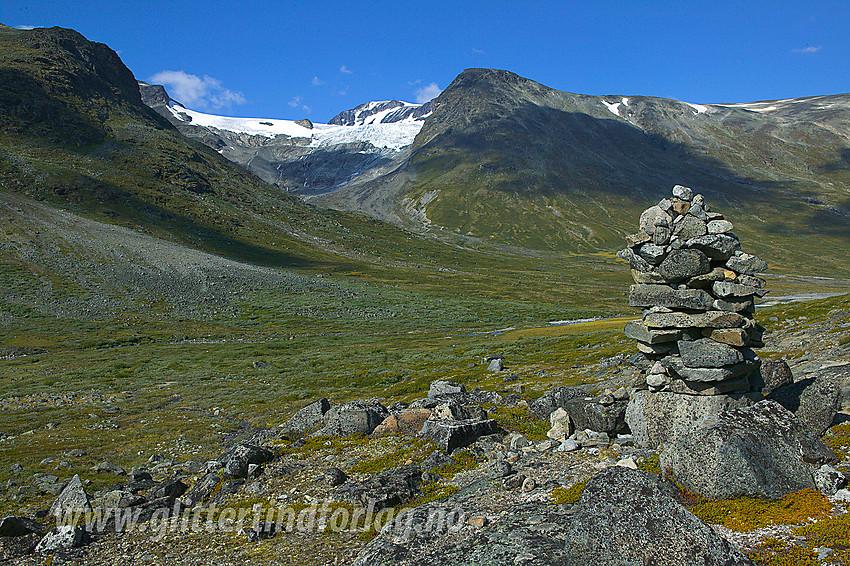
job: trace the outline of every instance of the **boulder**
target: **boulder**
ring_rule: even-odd
[[[551,428],[547,433],[547,437],[553,440],[562,441],[572,435],[574,428],[571,420],[567,411],[563,408],[559,408],[550,414],[550,422]]]
[[[333,493],[333,498],[339,501],[345,501],[365,507],[371,507],[375,510],[396,506],[405,503],[413,498],[420,488],[422,471],[417,465],[402,465],[387,470],[362,481],[350,481],[337,488]]]
[[[641,231],[652,237],[656,231],[660,231],[665,229],[669,232],[672,227],[672,218],[668,213],[658,206],[653,206],[644,211],[641,215],[639,223]]]
[[[89,496],[84,489],[81,481],[79,475],[74,475],[53,503],[50,509],[50,514],[55,516],[61,514],[71,511],[87,512],[92,510]]]
[[[651,272],[653,266],[634,252],[632,248],[624,248],[626,249],[619,250],[616,255],[620,258],[628,262],[631,268],[639,273]]]
[[[682,240],[686,240],[705,235],[707,232],[706,222],[691,215],[686,215],[677,220],[675,224],[673,235]]]
[[[35,549],[36,553],[43,554],[52,553],[61,550],[76,548],[83,546],[87,540],[87,534],[81,527],[70,525],[56,527],[48,533],[40,540]]]
[[[435,381],[430,384],[428,395],[429,398],[434,398],[443,395],[451,395],[455,394],[466,393],[465,386],[459,383],[451,381]]]
[[[741,394],[731,395],[702,396],[684,395],[667,392],[651,393],[647,391],[634,391],[625,412],[625,419],[637,445],[643,448],[657,449],[676,435],[687,433],[696,428],[703,419],[727,410],[752,405],[752,400]]]
[[[734,227],[732,223],[726,220],[710,220],[707,225],[707,230],[709,234],[724,234],[732,231]]]
[[[372,432],[372,436],[390,435],[394,434],[408,436],[414,436],[419,433],[424,423],[432,415],[432,411],[428,409],[405,409],[397,414],[391,414]]]
[[[216,485],[218,485],[222,478],[218,473],[210,472],[203,476],[184,494],[180,497],[180,501],[183,506],[190,508],[194,507],[208,498],[212,493]]]
[[[421,468],[426,471],[432,471],[447,465],[455,463],[455,460],[440,450],[435,450],[421,463]]]
[[[145,498],[128,490],[122,489],[108,491],[103,497],[101,503],[102,507],[106,509],[120,509],[132,507],[140,504],[144,502]]]
[[[540,420],[548,421],[550,414],[558,408],[564,408],[569,401],[577,399],[581,399],[587,396],[587,391],[579,387],[564,387],[560,386],[547,391],[543,396],[529,404],[528,413]],[[635,363],[639,363],[647,359],[643,355],[640,360],[634,359]]]
[[[797,419],[813,434],[821,436],[831,427],[835,417],[841,406],[841,390],[834,380],[823,376],[818,376],[802,380],[776,389],[770,392],[766,398],[777,402],[796,415]]]
[[[824,463],[816,472],[813,477],[815,483],[819,491],[830,497],[835,495],[840,488],[846,483],[846,476],[840,471]]]
[[[265,448],[246,443],[241,443],[233,447],[224,453],[219,459],[223,465],[223,471],[232,478],[246,478],[248,475],[248,467],[250,464],[259,465],[269,462],[274,458],[274,453]]]
[[[0,537],[22,537],[31,534],[43,534],[43,526],[37,522],[25,517],[7,516],[0,519]]]
[[[302,408],[285,423],[281,427],[281,432],[288,433],[302,434],[311,431],[320,427],[324,424],[324,417],[331,407],[329,400],[324,397]]]
[[[325,416],[325,426],[314,433],[313,436],[349,436],[355,434],[369,435],[390,415],[388,410],[376,400],[358,400],[332,407]]]
[[[437,406],[432,410],[431,419],[438,420],[459,420],[476,419],[480,420],[488,418],[486,410],[477,405],[459,403],[455,401],[448,401]]]
[[[817,379],[824,379],[836,385],[840,391],[841,401],[840,401],[842,409],[846,410],[850,410],[850,362],[844,362],[842,363],[835,363],[823,366],[816,372],[814,377]]]
[[[470,419],[468,420],[430,420],[426,421],[420,433],[420,438],[431,440],[434,444],[445,452],[450,454],[454,450],[471,444],[481,437],[499,432],[499,427],[496,421],[492,419],[480,420]]]
[[[594,400],[579,399],[568,402],[564,407],[575,430],[588,430],[607,433],[612,435],[629,432],[625,421],[626,401],[617,401],[609,405],[603,405]]]
[[[590,479],[578,504],[571,506],[530,503],[515,505],[486,528],[476,530],[469,536],[421,553],[422,539],[438,536],[422,526],[433,523],[439,529],[440,523],[421,511],[422,517],[401,517],[365,547],[354,564],[358,566],[388,566],[401,563],[417,566],[448,564],[456,566],[581,565],[629,566],[648,564],[663,564],[667,566],[751,566],[752,562],[711,527],[692,514],[675,499],[676,489],[659,476],[615,465],[597,474]]]
[[[349,478],[343,471],[335,467],[327,469],[323,476],[324,483],[330,487],[336,487],[345,483]]]
[[[704,313],[662,312],[648,312],[643,317],[643,324],[650,328],[693,328],[697,327],[711,329],[735,329],[742,328],[746,323],[746,318],[739,314],[721,311],[709,311]]]
[[[804,488],[815,489],[812,464],[834,463],[835,457],[820,440],[799,423],[792,413],[774,401],[762,401],[752,406],[730,410],[705,419],[698,427],[688,432],[674,436],[663,448],[660,455],[660,466],[680,484],[693,493],[712,499],[726,499],[743,496],[774,500]]]
[[[715,296],[726,299],[731,298],[746,297],[754,295],[760,297],[764,296],[769,292],[762,287],[725,281],[717,281],[712,283],[712,291]]]
[[[702,330],[703,336],[712,340],[712,341],[738,348],[742,348],[748,345],[750,341],[749,336],[745,330],[740,328],[734,329],[712,329],[706,328]]]
[[[168,498],[177,498],[184,494],[188,489],[188,487],[179,476],[176,476],[163,481],[146,495],[148,499]]]
[[[764,360],[757,375],[754,375],[751,380],[756,388],[761,390],[765,396],[769,395],[772,391],[793,383],[793,376],[790,368],[784,360]]]

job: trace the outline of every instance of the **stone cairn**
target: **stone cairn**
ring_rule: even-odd
[[[717,212],[712,212],[700,194],[694,195],[690,188],[676,185],[669,197],[641,213],[639,232],[627,237],[628,247],[617,253],[619,257],[629,262],[635,283],[630,289],[629,306],[644,308],[642,320],[628,322],[625,327],[625,335],[636,340],[640,351],[638,364],[645,372],[637,388],[691,395],[720,395],[757,389],[760,360],[750,347],[762,347],[762,328],[753,319],[755,298],[766,295],[765,281],[755,276],[767,269],[767,264],[755,256],[742,252],[738,238],[730,232],[734,226]]]

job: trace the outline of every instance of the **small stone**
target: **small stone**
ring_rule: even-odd
[[[763,272],[768,269],[768,264],[754,255],[741,252],[730,257],[726,262],[726,266],[737,273],[748,275],[755,275]]]
[[[324,483],[330,487],[336,487],[343,484],[348,480],[348,476],[344,472],[337,467],[330,468],[324,473],[323,478]]]
[[[576,441],[572,439],[564,439],[555,451],[562,452],[572,452],[578,450],[580,447]]]
[[[710,272],[711,268],[709,258],[702,251],[691,249],[682,249],[672,251],[658,266],[657,271],[665,280],[672,283],[686,281],[694,277]]]
[[[736,251],[740,250],[740,243],[736,237],[726,234],[711,234],[688,240],[685,245],[689,248],[700,250],[712,260],[721,261],[725,262],[731,258]]]
[[[726,220],[710,220],[707,225],[707,230],[709,234],[725,234],[732,231],[734,227],[733,227],[732,223]]]
[[[515,490],[521,488],[526,478],[523,474],[516,474],[505,477],[502,482],[502,487],[507,490]]]
[[[829,465],[824,464],[816,471],[813,477],[816,486],[825,496],[834,496],[840,488],[844,486],[846,482],[846,477],[843,473]]]
[[[688,214],[681,217],[681,221],[677,223],[674,229],[674,235],[681,241],[685,241],[705,235],[707,232],[707,225],[705,221],[697,218],[690,214]]]
[[[651,236],[643,232],[637,232],[639,233],[627,235],[625,238],[628,246],[633,247],[651,241]]]
[[[649,386],[657,388],[661,388],[669,383],[669,377],[665,375],[661,374],[649,374],[646,378],[646,382]]]
[[[637,469],[637,465],[632,456],[619,460],[616,464],[617,466],[629,468],[635,470]]]
[[[490,361],[488,365],[488,371],[493,372],[500,372],[504,369],[503,360],[502,358],[495,358]]]
[[[713,282],[712,287],[713,295],[725,299],[732,298],[736,299],[740,297],[748,297],[753,295],[763,297],[767,292],[765,289],[747,285],[722,281],[724,282]]]
[[[527,493],[532,491],[536,489],[537,485],[536,481],[532,478],[526,478],[523,482],[521,487],[522,491]]]
[[[681,338],[681,332],[677,330],[666,330],[650,329],[640,321],[628,321],[623,329],[626,336],[647,344],[655,344],[667,342],[673,342]]]
[[[645,243],[637,248],[636,253],[647,262],[652,265],[657,265],[662,262],[666,254],[664,248],[652,243]]]
[[[510,436],[509,446],[512,451],[516,451],[531,445],[531,442],[527,438],[519,434],[517,434],[511,437]]]
[[[512,467],[510,463],[506,461],[502,460],[498,460],[493,463],[492,468],[492,476],[494,479],[498,479],[506,477],[512,473]]]
[[[476,528],[482,528],[488,525],[489,521],[487,517],[483,516],[473,516],[468,519],[468,524]]]
[[[693,192],[691,188],[676,184],[671,191],[673,196],[680,199],[684,201],[691,201],[693,197]]]
[[[749,337],[743,329],[703,329],[702,334],[713,341],[737,347],[743,347],[748,345],[749,341]]]

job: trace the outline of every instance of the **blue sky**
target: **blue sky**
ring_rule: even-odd
[[[230,115],[326,121],[337,113],[370,100],[398,99],[419,102],[439,93],[466,67],[504,68],[557,89],[584,94],[652,95],[694,102],[740,102],[850,92],[850,8],[846,2],[668,2],[646,1],[616,2],[431,1],[414,3],[402,1],[225,2],[186,0],[178,2],[110,2],[106,0],[0,0],[0,22],[13,26],[59,26],[72,28],[115,49],[138,79],[166,81],[173,97],[192,109]]]

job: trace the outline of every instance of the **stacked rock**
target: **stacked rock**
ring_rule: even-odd
[[[742,252],[738,238],[730,232],[734,226],[717,212],[712,212],[700,194],[694,195],[690,188],[675,185],[672,198],[666,198],[641,214],[639,232],[627,237],[628,247],[616,254],[630,264],[635,284],[630,287],[629,305],[643,308],[643,320],[626,323],[625,334],[637,341],[645,371],[645,387],[652,391],[665,391],[694,395],[716,395],[750,390],[758,387],[756,378],[748,379],[760,365],[760,360],[750,347],[761,347],[762,328],[753,319],[756,298],[767,294],[764,281],[755,275],[767,269],[767,264],[755,256]]]

